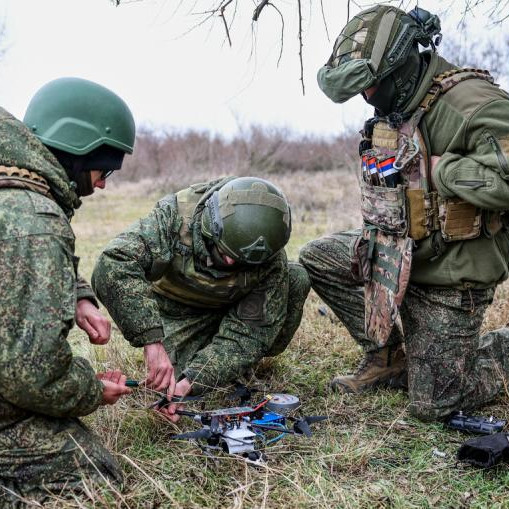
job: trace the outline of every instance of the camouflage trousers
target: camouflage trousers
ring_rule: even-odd
[[[156,295],[155,298],[159,301],[162,321],[166,338],[171,338],[171,343],[166,340],[164,344],[174,367],[177,379],[196,354],[210,343],[219,329],[221,322],[227,311],[218,310],[208,311],[190,306],[184,305]],[[289,344],[300,324],[303,312],[303,307],[310,289],[309,278],[305,270],[300,264],[288,262],[289,270],[289,285],[286,320],[271,348],[263,356],[275,356],[283,352]],[[233,380],[223,381],[227,383]]]
[[[509,328],[502,328],[488,333],[480,337],[480,329],[486,309],[493,299],[494,288],[464,291],[440,287],[425,287],[410,284],[400,310],[403,333],[395,326],[388,341],[389,346],[404,342],[407,360],[410,413],[423,420],[431,420],[444,417],[457,410],[470,410],[491,400],[504,387],[504,380],[509,374]],[[330,235],[311,242],[304,246],[300,254],[300,261],[308,271],[313,288],[338,317],[358,344],[367,352],[377,351],[378,347],[366,337],[364,326],[364,290],[351,274],[351,250],[359,231],[352,231]]]
[[[73,418],[56,418],[39,415],[33,415],[0,429],[0,507],[23,507],[30,506],[30,502],[43,502],[55,495],[64,497],[70,494],[84,492],[84,483],[96,483],[104,485],[110,482],[117,487],[122,484],[122,474],[119,466],[112,456],[101,444],[99,440],[80,420]]]

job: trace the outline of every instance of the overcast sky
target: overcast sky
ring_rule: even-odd
[[[248,0],[241,0],[231,32],[233,48],[227,44],[221,18],[185,33],[204,18],[185,10],[195,3],[195,13],[205,9],[214,0],[141,0],[114,7],[109,0],[0,0],[0,14],[6,25],[8,50],[0,66],[0,94],[3,106],[21,119],[30,98],[40,86],[52,79],[63,76],[78,76],[96,81],[112,89],[124,98],[131,108],[139,125],[158,127],[208,129],[226,134],[235,133],[239,127],[255,123],[288,127],[295,131],[331,135],[347,128],[358,130],[364,117],[370,112],[361,98],[356,98],[343,105],[335,105],[322,94],[316,83],[316,71],[328,58],[335,38],[346,20],[346,0],[322,0],[330,36],[328,41],[318,0],[313,2],[313,11],[304,10],[304,57],[306,93],[303,97],[299,77],[297,22],[293,0],[274,2],[285,10],[285,35],[282,59],[278,67],[281,24],[277,12],[269,7],[265,9],[253,31],[250,20],[254,3]],[[418,4],[427,9],[448,4],[432,0]],[[231,9],[226,14],[229,20],[234,14]]]

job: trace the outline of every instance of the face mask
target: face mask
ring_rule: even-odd
[[[424,61],[419,52],[416,46],[410,53],[404,65],[399,67],[392,73],[380,81],[375,92],[368,98],[365,97],[366,102],[374,107],[384,116],[396,112],[402,112],[404,108],[410,101],[418,86],[421,77],[426,68]]]
[[[343,103],[367,89],[375,84],[376,79],[371,70],[368,59],[352,59],[336,67],[324,66],[318,72],[317,78],[319,86],[324,93],[334,102],[339,103]]]

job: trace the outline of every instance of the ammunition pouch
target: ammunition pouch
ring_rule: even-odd
[[[409,225],[409,236],[416,241],[421,240],[431,235],[435,231],[440,230],[444,241],[449,242],[478,238],[482,229],[489,237],[497,233],[503,226],[500,212],[483,211],[466,201],[456,198],[444,199],[438,196],[436,192],[427,193],[421,189],[409,189],[406,193],[408,209]]]
[[[41,176],[35,172],[26,169],[15,167],[7,167],[0,164],[0,188],[16,188],[25,189],[39,193],[53,200],[53,198],[50,192],[50,188],[46,180]]]
[[[361,184],[361,212],[365,223],[375,226],[382,231],[400,236],[405,236],[408,229],[405,186],[399,185],[394,188],[369,185],[363,182]]]
[[[407,189],[406,194],[408,210],[409,224],[409,236],[416,241],[426,238],[434,231],[438,230],[440,227],[438,219],[438,196],[436,192],[427,193],[424,189]]]
[[[480,236],[482,221],[482,217],[481,210],[469,203],[458,198],[443,200],[439,200],[439,217],[440,227],[444,240],[447,242],[472,239]]]

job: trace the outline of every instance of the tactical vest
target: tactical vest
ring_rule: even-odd
[[[488,72],[475,69],[455,69],[435,77],[431,87],[424,99],[409,120],[398,126],[390,125],[387,118],[376,119],[370,139],[361,144],[361,210],[364,221],[363,233],[356,243],[352,257],[354,274],[365,283],[365,327],[367,336],[381,346],[385,345],[394,324],[409,281],[414,241],[422,240],[439,229],[445,242],[471,239],[480,236],[482,221],[482,211],[473,205],[458,198],[447,199],[441,198],[433,187],[430,170],[430,156],[427,152],[425,139],[419,127],[422,118],[440,96],[462,81],[469,79],[482,79],[494,83]]]
[[[230,272],[221,272],[216,276],[196,269],[193,251],[192,231],[190,227],[195,209],[203,194],[191,187],[176,193],[177,211],[180,219],[174,223],[181,226],[171,233],[179,237],[175,245],[175,252],[171,261],[165,269],[163,276],[152,284],[153,291],[178,302],[196,307],[217,309],[231,305],[249,293],[260,282],[260,271],[258,267],[248,271],[242,270]]]

